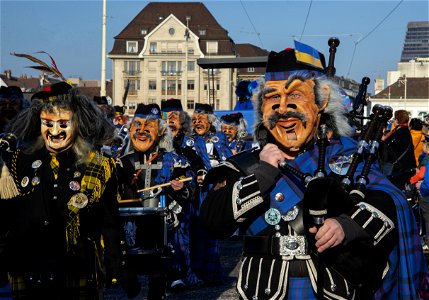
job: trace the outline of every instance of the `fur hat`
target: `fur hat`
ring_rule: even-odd
[[[156,104],[148,104],[146,105],[142,103],[139,103],[137,107],[135,112],[135,116],[146,118],[149,116],[153,118],[161,119],[161,111],[158,105]]]
[[[200,103],[196,103],[195,106],[195,110],[193,111],[200,113],[213,114],[213,109],[211,105],[207,104]]]
[[[174,98],[166,100],[161,101],[161,109],[163,112],[178,111],[183,111],[183,108],[180,99],[172,99]]]

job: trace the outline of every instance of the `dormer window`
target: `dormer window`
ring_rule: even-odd
[[[199,32],[200,37],[201,36],[205,36],[206,34],[206,29],[200,29]]]
[[[141,31],[141,35],[146,35],[148,32],[148,30],[144,28],[142,28]]]
[[[137,53],[138,49],[138,42],[136,41],[127,41],[126,44],[126,52],[129,53]]]

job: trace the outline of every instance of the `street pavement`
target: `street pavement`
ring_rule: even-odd
[[[221,263],[224,273],[224,279],[221,285],[208,287],[204,286],[197,289],[188,289],[183,291],[177,292],[168,291],[167,300],[180,300],[184,299],[189,300],[198,300],[202,299],[207,300],[213,300],[217,299],[224,300],[239,299],[235,288],[238,272],[239,262],[242,249],[242,242],[235,240],[225,240],[220,242]],[[105,300],[128,300],[124,291],[119,287],[112,289],[105,290],[104,297]],[[137,300],[146,299],[147,289],[147,280],[146,276],[141,276],[140,280],[142,284],[142,290],[140,294],[132,300]]]

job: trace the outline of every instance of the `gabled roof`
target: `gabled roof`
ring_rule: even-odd
[[[407,95],[406,96],[407,99],[429,99],[429,78],[415,78],[407,77],[406,80],[407,87],[406,91]],[[390,98],[397,99],[401,98],[405,99],[405,87],[404,80],[400,79],[400,80],[394,83],[381,91],[377,94],[371,97],[373,99],[385,99],[389,98],[389,91],[390,93]]]
[[[200,2],[150,2],[147,6],[143,8],[131,22],[116,36],[113,48],[109,55],[126,55],[126,40],[138,41],[138,54],[143,49],[145,41],[143,38],[153,30],[171,14],[172,14],[184,24],[186,24],[186,17],[190,17],[188,24],[188,28],[199,37],[200,47],[204,54],[206,51],[206,47],[205,42],[212,40],[218,41],[218,55],[234,55],[233,42],[228,35],[228,32],[222,28],[204,4]],[[206,34],[201,36],[199,32],[205,28]],[[143,35],[141,32],[142,29],[146,29],[148,33]]]
[[[236,51],[238,56],[241,57],[268,57],[269,51],[265,49],[263,49],[255,45],[249,43],[245,43],[243,44],[236,44]],[[239,68],[237,71],[239,75],[243,75],[250,74],[248,75],[259,74],[265,74],[265,64],[264,67],[256,67],[254,68],[254,72],[248,72],[248,68]]]
[[[27,92],[28,93],[34,92],[38,90],[40,86],[40,80],[39,78],[31,77],[26,78],[24,77],[11,77],[9,78],[5,75],[0,75],[0,77],[4,82],[7,86],[16,86],[20,87],[23,92]]]

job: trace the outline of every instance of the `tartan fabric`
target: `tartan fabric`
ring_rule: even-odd
[[[19,299],[23,299],[27,300],[34,299],[51,299],[74,300],[85,300],[100,299],[101,290],[94,285],[88,282],[88,278],[74,274],[67,273],[64,277],[58,284],[42,286],[36,289],[32,289],[28,284],[28,282],[22,274],[11,274],[9,279],[12,292],[12,296],[14,300]]]
[[[56,156],[56,153],[50,153],[51,157],[50,165],[52,169],[55,180],[59,179],[58,178],[59,166],[59,162]]]
[[[287,299],[290,300],[299,300],[303,299],[310,300],[315,300],[317,299],[313,290],[310,279],[308,277],[302,278],[298,278],[290,277],[288,281],[288,286],[289,286],[288,290]]]
[[[418,290],[424,277],[427,276],[426,271],[426,265],[423,254],[415,218],[403,193],[392,184],[387,178],[383,176],[377,165],[372,165],[370,174],[368,176],[369,180],[368,189],[379,190],[386,192],[393,200],[396,206],[397,217],[398,221],[397,227],[399,239],[398,245],[394,248],[389,258],[389,270],[384,279],[381,288],[375,293],[375,299],[416,299]],[[357,148],[357,142],[350,138],[341,138],[340,140],[332,141],[326,152],[326,159],[340,155],[349,155],[355,152]],[[306,173],[312,173],[317,165],[318,155],[318,149],[316,145],[314,150],[306,152],[290,163],[294,167]],[[355,174],[355,180],[362,170],[363,164],[360,163]],[[332,172],[327,166],[327,172]],[[324,164],[328,166],[328,161]]]

